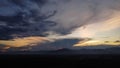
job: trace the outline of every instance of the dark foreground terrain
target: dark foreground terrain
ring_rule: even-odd
[[[37,51],[12,51],[0,52],[0,55],[102,55],[103,54],[108,55],[112,55],[110,54],[115,55],[119,55],[120,53],[120,47],[110,47],[112,48],[98,49],[91,49],[87,48],[79,49],[72,49],[64,48],[56,50],[51,50]]]
[[[29,51],[19,52],[21,51],[16,52],[12,51],[14,52],[9,52],[1,53],[0,56],[0,62],[5,63],[5,65],[7,61],[8,64],[11,63],[14,65],[14,63],[17,63],[19,66],[23,64],[23,65],[27,65],[30,66],[30,64],[34,64],[40,66],[48,67],[52,65],[52,66],[61,67],[61,66],[63,67],[67,65],[68,66],[75,65],[76,67],[76,65],[80,66],[82,64],[84,66],[88,66],[86,65],[92,66],[96,65],[96,64],[100,66],[104,64],[112,65],[112,64],[116,62],[119,63],[120,63],[120,48],[111,48],[107,49],[82,49],[78,50],[62,49],[54,51],[41,51],[27,52]]]
[[[87,67],[85,66],[89,67],[88,66],[92,67],[90,66],[94,67],[92,66],[99,67],[97,66],[101,67],[103,65],[107,65],[109,66],[115,64],[116,67],[116,65],[120,66],[118,65],[120,62],[120,55],[116,54],[112,55],[114,54],[83,54],[77,55],[79,54],[73,55],[56,55],[58,54],[54,55],[56,54],[52,55],[47,55],[31,54],[15,54],[17,55],[13,54],[14,55],[10,54],[5,54],[7,55],[3,54],[5,55],[0,55],[0,61],[1,63],[6,65],[9,64],[13,65],[13,66],[17,65],[17,68],[19,65],[19,67],[23,66],[21,67],[30,66],[30,68],[32,64],[33,67],[39,66],[40,67],[50,67],[48,68],[53,67],[67,67],[65,66],[69,67],[73,66],[77,67],[75,66],[84,67],[82,66]]]

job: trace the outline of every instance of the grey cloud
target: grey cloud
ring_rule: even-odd
[[[77,28],[80,27],[87,25],[87,24],[96,23],[99,21],[105,20],[111,18],[111,17],[114,13],[114,11],[119,11],[120,4],[120,0],[0,0],[0,20],[1,22],[5,22],[5,24],[0,25],[0,33],[3,33],[0,36],[1,39],[5,39],[2,37],[7,37],[12,35],[15,34],[19,34],[25,36],[39,36],[46,36],[44,33],[52,31],[56,33],[64,35],[68,34]]]
[[[61,33],[59,32],[67,34],[73,30],[79,27],[85,26],[85,25],[93,23],[97,23],[97,22],[106,20],[111,18],[115,11],[119,11],[120,1],[118,0],[117,1],[111,0],[70,0],[69,2],[63,3],[60,1],[57,2],[56,8],[58,12],[56,15],[51,18],[50,19],[54,21],[58,21],[57,22],[58,25],[53,28],[52,29],[51,27],[52,31],[57,31],[55,32]]]
[[[50,26],[51,26],[55,25],[53,21],[45,20],[48,18],[55,15],[56,12],[54,11],[48,14],[42,13],[41,12],[41,8],[46,2],[47,4],[47,0],[1,0],[0,11],[1,9],[0,14],[0,22],[2,22],[0,29],[0,33],[3,33],[0,35],[0,39],[8,39],[15,38],[11,36],[15,34],[21,36],[31,36],[35,35],[33,36],[39,35],[41,36],[43,32],[44,32],[49,29],[47,28]]]
[[[35,51],[44,50],[56,50],[64,48],[69,48],[70,49],[74,47],[72,46],[80,41],[85,40],[83,39],[59,39],[57,40],[56,40],[52,42],[48,42],[41,44],[36,45],[38,46],[33,46],[31,49],[31,51]]]

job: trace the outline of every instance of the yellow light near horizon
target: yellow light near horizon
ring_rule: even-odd
[[[27,37],[23,38],[19,38],[11,40],[0,40],[0,44],[7,45],[5,46],[12,47],[21,47],[34,44],[38,43],[42,43],[46,41],[50,41],[49,40],[43,37]]]
[[[87,41],[82,43],[81,42],[74,45],[75,46],[86,46],[97,45],[103,42],[96,40],[89,40],[91,41]]]
[[[81,43],[81,42],[74,45],[74,47],[80,46],[78,47],[87,46],[92,46],[103,45],[107,45],[114,46],[112,45],[119,46],[120,44],[120,42],[115,43],[114,41],[110,41],[107,43],[104,42],[106,41],[93,40],[89,40],[91,41],[86,41],[85,43],[85,41]]]

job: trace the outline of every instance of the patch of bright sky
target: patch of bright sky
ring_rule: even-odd
[[[97,34],[93,36],[93,38],[101,40],[107,40],[105,41],[109,40],[113,41],[116,40],[120,40],[120,28],[118,28],[111,31],[101,32],[95,33]],[[106,26],[106,28],[107,28],[107,27]]]

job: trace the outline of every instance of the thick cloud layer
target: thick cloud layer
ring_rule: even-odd
[[[114,14],[115,12],[119,12],[120,10],[120,0],[0,0],[0,35],[0,39],[10,39],[16,36],[20,36],[18,37],[25,36],[44,36],[52,34],[52,35],[55,34],[66,35],[72,32],[77,28],[83,27],[89,24],[94,23],[102,22],[102,21],[110,19]]]
[[[57,12],[55,11],[53,11],[48,14],[41,13],[41,9],[44,4],[48,2],[45,0],[0,0],[0,34],[1,32],[0,37],[0,39],[10,39],[14,37],[15,36],[32,36],[43,35],[42,33],[46,31],[46,30],[50,28],[47,27],[55,25],[54,22],[47,20],[46,19],[52,16]]]
[[[80,37],[78,38],[83,37],[90,37],[94,35],[95,33],[104,31],[108,31],[119,27],[119,16],[118,16],[120,13],[119,14],[120,8],[119,10],[120,6],[120,0],[115,0],[117,1],[113,0],[68,0],[68,1],[63,3],[63,1],[59,1],[55,0],[57,1],[57,8],[56,8],[58,12],[57,13],[56,15],[51,18],[50,19],[50,20],[57,21],[57,25],[53,28],[51,29],[55,31],[56,32],[54,33],[54,32],[47,32],[52,35],[49,35],[50,38],[50,36],[53,37],[58,37],[58,34],[55,34],[55,33],[59,33],[68,34],[68,35],[63,36],[66,37]],[[57,35],[57,36],[53,36],[53,35]],[[110,26],[107,28],[105,27]]]

